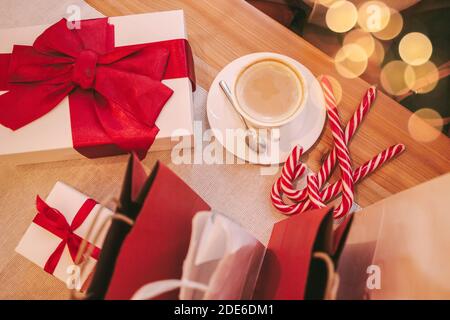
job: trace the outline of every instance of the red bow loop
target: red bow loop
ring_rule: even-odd
[[[64,237],[66,232],[70,230],[70,227],[66,219],[62,213],[58,210],[47,205],[47,203],[38,196],[36,198],[36,207],[38,214],[37,218],[41,221],[45,220],[46,225],[53,230],[58,230],[58,237]]]

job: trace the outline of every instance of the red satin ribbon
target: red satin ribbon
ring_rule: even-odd
[[[36,207],[38,212],[33,221],[36,224],[62,239],[62,240],[55,250],[48,259],[44,267],[45,271],[52,275],[63,253],[65,247],[67,246],[73,261],[75,261],[82,241],[82,238],[73,232],[85,221],[85,220],[95,206],[96,205],[96,201],[92,199],[87,199],[78,211],[70,225],[68,223],[64,215],[56,209],[49,206],[38,196],[36,198]],[[94,250],[90,256],[98,260],[100,249],[94,245]],[[94,244],[88,243],[89,247]]]
[[[80,21],[80,29],[69,29],[65,18],[49,27],[37,38],[32,46],[15,45],[12,54],[0,54],[0,90],[10,90],[0,97],[0,124],[15,130],[20,128],[48,113],[69,94],[70,111],[73,145],[78,151],[90,157],[118,153],[118,149],[126,152],[135,151],[141,156],[146,154],[159,130],[155,122],[165,104],[174,91],[160,82],[164,79],[189,77],[195,89],[195,78],[192,55],[188,42],[184,39],[171,40],[145,44],[120,47],[114,47],[114,26],[109,24],[107,18]]]

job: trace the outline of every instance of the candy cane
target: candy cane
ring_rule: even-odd
[[[347,145],[368,112],[376,95],[376,88],[372,87],[368,89],[355,113],[347,125],[344,133],[341,127],[336,105],[331,86],[328,80],[324,77],[321,81],[324,92],[328,116],[335,146],[329,154],[317,174],[307,175],[307,186],[301,190],[296,190],[292,183],[306,171],[306,166],[299,161],[303,151],[298,145],[294,148],[283,167],[282,173],[273,186],[271,196],[273,205],[284,214],[291,214],[300,213],[312,208],[319,208],[339,194],[343,193],[342,202],[334,211],[334,217],[339,218],[345,216],[351,208],[353,201],[353,184],[359,181],[391,159],[405,150],[405,146],[401,144],[391,146],[352,172]],[[329,177],[338,160],[342,179],[320,191],[321,187]],[[284,203],[283,194],[295,202],[291,204]]]
[[[400,154],[405,150],[405,146],[402,144],[398,144],[388,148],[369,161],[368,161],[354,171],[353,176],[354,183],[358,182],[396,156]],[[273,204],[277,209],[286,214],[291,214],[300,213],[312,208],[312,203],[309,198],[302,202],[291,204],[287,204],[282,200],[283,192],[279,186],[281,178],[279,178],[272,188],[271,196]],[[320,198],[322,203],[325,203],[331,200],[339,194],[342,186],[341,181],[337,181],[320,192]],[[300,160],[296,158],[294,163]]]
[[[366,92],[358,108],[348,123],[345,130],[345,143],[348,144],[370,108],[376,96],[376,86],[371,86]],[[336,146],[332,150],[327,156],[318,173],[318,181],[319,189],[323,186],[324,182],[328,179],[336,163]],[[307,189],[306,188],[299,190],[295,189],[289,182],[282,183],[282,190],[287,197],[294,201],[302,201],[306,199],[308,195]]]
[[[398,144],[388,148],[369,161],[364,164],[354,171],[353,176],[353,180],[355,184],[371,173],[391,159],[403,152],[405,150],[405,146],[402,144]],[[340,192],[341,187],[341,182],[340,180],[327,187],[322,191],[320,195],[322,202],[327,202],[336,197]]]
[[[334,211],[334,217],[339,218],[348,213],[353,204],[353,177],[351,163],[348,148],[345,142],[344,135],[337,110],[335,98],[332,89],[331,84],[327,78],[323,76],[321,83],[324,90],[324,95],[327,108],[327,113],[336,149],[336,153],[340,168],[342,185],[342,201]]]
[[[374,85],[368,89],[363,98],[358,108],[348,123],[346,127],[344,139],[346,145],[348,144],[355,133],[357,129],[361,123],[364,117],[368,112],[376,96],[376,91]],[[319,186],[322,186],[324,182],[328,179],[336,163],[336,148],[335,146],[328,155],[321,168],[318,174]]]

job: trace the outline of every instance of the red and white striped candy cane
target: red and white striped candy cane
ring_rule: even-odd
[[[364,117],[368,112],[376,96],[376,90],[374,86],[371,86],[366,92],[359,106],[354,114],[348,123],[345,130],[344,141],[347,146],[355,133],[357,129],[361,123]],[[328,155],[321,168],[318,174],[319,188],[327,181],[336,163],[336,145]]]
[[[307,186],[302,190],[295,190],[293,186],[294,181],[306,171],[306,166],[299,161],[303,150],[298,145],[294,148],[283,167],[282,174],[273,185],[271,195],[273,205],[279,210],[286,214],[300,213],[312,208],[319,208],[342,192],[343,200],[334,213],[335,219],[345,216],[350,209],[353,202],[353,184],[362,179],[388,161],[405,150],[405,146],[401,143],[388,148],[369,161],[365,163],[353,172],[351,168],[351,164],[348,152],[347,145],[363,118],[367,113],[376,95],[375,87],[371,87],[366,93],[359,107],[348,124],[344,134],[342,131],[329,79],[323,78],[322,83],[325,95],[328,115],[335,145],[333,149],[328,155],[318,174],[307,176]],[[328,179],[331,172],[336,163],[339,159],[342,179],[320,191],[322,185]],[[283,193],[293,200],[292,204],[285,203],[283,199]],[[345,176],[348,172],[352,177]],[[349,189],[349,179],[351,184]]]
[[[340,168],[342,185],[342,201],[334,211],[334,218],[340,218],[347,214],[353,205],[353,173],[348,148],[345,142],[344,133],[341,126],[339,116],[337,110],[336,103],[331,84],[326,77],[322,77],[321,82],[323,88],[325,100],[325,104],[327,108],[327,113],[336,150],[336,153]]]
[[[300,162],[300,157],[302,156],[303,150],[300,146],[295,146],[291,153],[287,159],[283,167],[281,175],[274,184],[272,188],[271,197],[273,205],[280,211],[288,215],[301,212],[302,208],[302,203],[294,204],[286,204],[282,198],[282,183],[294,181],[303,174],[306,169],[306,166]]]
[[[405,146],[402,144],[398,144],[388,148],[379,154],[369,161],[368,161],[358,168],[353,172],[353,180],[355,184],[371,173],[391,159],[403,152],[405,150]],[[320,194],[321,199],[324,203],[328,202],[337,196],[340,192],[342,186],[340,180],[323,189]]]
[[[345,130],[345,143],[348,144],[370,108],[376,96],[376,86],[371,86],[366,92],[359,106],[348,123]],[[332,150],[327,156],[318,173],[318,186],[320,190],[324,183],[328,179],[336,164],[336,146]],[[307,188],[299,190],[294,188],[294,186],[288,181],[284,181],[282,185],[283,193],[289,198],[294,201],[304,201],[308,196],[308,192]]]
[[[402,144],[398,144],[388,148],[369,161],[368,161],[354,171],[353,176],[354,183],[358,182],[396,156],[400,154],[405,150],[405,146]],[[289,205],[285,203],[282,199],[283,194],[281,188],[277,188],[273,185],[271,196],[274,206],[281,211],[289,214],[300,213],[312,208],[312,203],[309,198],[301,202]],[[340,180],[323,189],[320,193],[320,198],[322,203],[326,203],[339,195],[342,187],[342,183]],[[281,179],[280,177],[277,182]]]
[[[341,127],[334,96],[328,79],[322,78],[322,84],[324,91],[328,117],[330,121],[334,142],[336,146],[336,154],[341,171],[343,200],[339,206],[334,210],[334,216],[337,218],[341,217],[349,211],[353,202],[353,176],[349,152],[344,140],[344,133]],[[317,176],[313,175],[309,175],[307,184],[308,198],[306,201],[290,205],[284,203],[281,196],[283,182],[292,181],[293,176],[298,176],[305,170],[299,159],[302,151],[298,151],[300,147],[295,147],[290,156],[289,156],[283,169],[281,178],[277,180],[272,189],[272,201],[278,209],[287,214],[305,211],[310,205],[314,208],[319,208],[324,206],[320,196]]]
[[[281,177],[281,186],[283,189],[283,184],[288,184],[294,181],[304,173],[307,167],[299,161],[299,159],[303,153],[303,149],[299,146],[295,146],[291,153],[286,161],[287,165],[283,166]]]

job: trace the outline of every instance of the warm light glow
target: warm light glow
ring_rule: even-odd
[[[316,3],[326,7],[329,7],[334,3],[338,1],[341,1],[339,0],[315,0]]]
[[[412,69],[409,65],[404,62],[399,60],[395,60],[390,62],[383,67],[380,74],[380,81],[383,88],[389,93],[393,95],[402,95],[406,93],[410,90],[410,86],[415,82],[415,75]]]
[[[426,35],[418,32],[413,32],[405,35],[401,40],[399,46],[399,53],[402,60],[411,65],[415,66],[423,64],[428,61],[431,56],[432,52],[432,46],[431,42]]]
[[[390,18],[388,23],[385,28],[384,27],[381,31],[375,32],[372,34],[379,39],[384,40],[390,40],[396,37],[401,31],[403,27],[403,19],[401,14],[397,11],[393,9],[390,9]]]
[[[335,67],[339,74],[347,78],[355,78],[362,74],[365,70],[367,66],[368,62],[368,58],[366,52],[359,45],[355,44],[349,44],[343,46],[337,53],[335,57]]]
[[[374,49],[373,54],[369,57],[369,61],[372,63],[376,65],[380,65],[383,63],[385,55],[385,51],[383,46],[381,42],[379,40],[375,39],[374,40]]]
[[[374,39],[370,33],[368,33],[361,29],[354,29],[347,34],[344,39],[343,42],[344,45],[353,44],[359,45],[366,53],[367,57],[369,57],[373,54],[375,47],[375,43]]]
[[[329,28],[333,31],[339,33],[347,32],[354,27],[357,21],[358,15],[357,10],[353,3],[346,1],[341,0],[336,2],[331,5],[327,11],[326,16],[326,23]]]
[[[430,61],[426,62],[426,63],[419,66],[410,66],[415,74],[415,79],[414,84],[410,85],[410,89],[417,93],[423,94],[432,91],[436,86],[439,80],[439,72],[435,64]]]
[[[368,32],[378,32],[384,29],[388,25],[390,18],[390,10],[388,6],[384,3],[380,1],[367,1],[362,4],[358,9],[358,18],[357,18],[359,26],[364,30]]]
[[[438,112],[430,108],[422,108],[414,113],[410,118],[408,124],[408,130],[411,136],[416,140],[422,142],[430,142],[438,138],[441,132],[444,122],[442,118]]]

